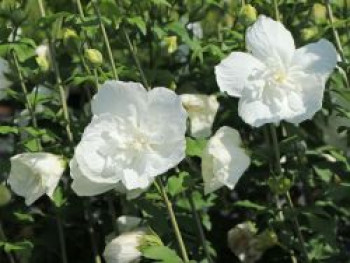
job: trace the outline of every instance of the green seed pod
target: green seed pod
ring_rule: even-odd
[[[1,184],[0,185],[0,207],[4,206],[10,202],[11,198],[11,192],[9,190],[5,185]]]
[[[103,57],[100,51],[99,51],[95,49],[86,49],[84,53],[84,56],[87,60],[90,65],[94,67],[98,67],[98,66],[102,65],[103,61]]]

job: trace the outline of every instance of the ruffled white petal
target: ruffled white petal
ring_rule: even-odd
[[[246,36],[246,45],[248,50],[251,51],[253,55],[261,61],[266,64],[274,64],[277,62],[284,66],[288,66],[293,56],[295,49],[294,39],[289,31],[285,28],[283,24],[274,20],[263,15],[260,15],[257,20],[252,26],[247,29]]]
[[[139,114],[146,111],[147,92],[140,83],[130,82],[125,82],[113,80],[109,80],[104,83],[100,88],[98,93],[94,97],[91,104],[92,108],[92,113],[95,115],[99,115],[105,113],[109,113],[122,118],[131,118],[137,125]]]
[[[291,72],[303,72],[304,74],[308,74],[317,75],[324,78],[326,80],[334,69],[337,63],[337,53],[335,48],[332,43],[324,39],[322,39],[317,42],[309,44],[303,47],[296,50],[293,57],[291,67]]]
[[[209,193],[214,191],[225,185],[231,189],[233,189],[239,179],[250,164],[250,159],[241,146],[241,139],[239,133],[234,129],[227,127],[221,127],[209,141],[202,157],[202,174],[204,182],[205,193]]]
[[[114,188],[116,184],[110,183],[100,183],[102,182],[97,183],[93,181],[92,181],[81,172],[77,163],[75,159],[73,158],[70,163],[70,170],[73,181],[71,186],[74,192],[79,196],[92,196],[104,193]]]
[[[240,97],[243,89],[249,77],[254,70],[263,67],[262,63],[257,59],[251,55],[246,53],[240,52],[232,52],[229,56],[222,60],[215,68],[215,73],[217,82],[221,91],[226,92],[231,96]]]

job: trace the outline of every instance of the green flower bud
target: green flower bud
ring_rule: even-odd
[[[43,56],[38,56],[35,58],[37,63],[39,67],[42,71],[48,71],[50,67],[50,63],[47,57]]]
[[[177,37],[175,36],[168,36],[170,37],[165,37],[164,39],[165,45],[166,43],[168,53],[170,54],[174,53],[177,49],[178,48],[177,41]]]
[[[259,249],[263,251],[268,249],[278,244],[278,238],[275,232],[271,230],[266,230],[257,236],[258,244]]]
[[[249,25],[255,22],[257,18],[257,11],[252,5],[248,4],[247,4],[242,7],[239,18],[241,22],[245,25]]]
[[[63,31],[63,40],[66,41],[70,39],[78,39],[79,37],[76,32],[75,30],[68,28],[64,28]]]
[[[139,241],[139,245],[138,248],[141,252],[150,247],[159,246],[164,246],[163,242],[162,241],[158,235],[154,232],[152,230],[150,234],[146,234],[141,237]]]
[[[326,20],[327,22],[327,12],[326,8],[323,4],[317,3],[315,3],[312,8],[312,17],[316,24],[324,23]]]
[[[280,195],[285,193],[291,188],[292,184],[291,180],[285,177],[278,177],[274,178],[269,178],[268,183],[269,186],[272,192],[273,192]]]
[[[309,41],[317,37],[318,33],[318,32],[317,28],[313,27],[311,28],[305,28],[301,30],[301,37],[303,41]]]
[[[4,206],[10,202],[11,198],[11,193],[8,188],[4,185],[0,184],[0,207]]]
[[[86,51],[85,49],[84,55],[90,65],[94,67],[98,67],[98,66],[102,65],[103,61],[103,57],[100,51],[99,51],[95,49],[87,49]]]

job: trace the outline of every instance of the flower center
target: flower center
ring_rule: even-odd
[[[146,136],[140,132],[139,132],[137,133],[136,133],[134,138],[133,138],[129,144],[129,147],[134,150],[138,152],[140,152],[148,148],[149,148],[149,144],[148,140]]]
[[[274,81],[278,83],[278,84],[282,84],[287,78],[287,76],[285,72],[281,71],[278,71],[274,73],[273,76]]]

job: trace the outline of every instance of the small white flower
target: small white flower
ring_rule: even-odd
[[[242,147],[241,144],[241,139],[237,130],[224,126],[219,129],[209,141],[203,153],[202,160],[202,174],[204,182],[204,189],[205,193],[210,193],[220,188],[225,185],[231,189],[233,189],[241,176],[250,165],[250,158]]]
[[[114,239],[107,245],[103,254],[106,263],[135,263],[139,262],[142,255],[138,248],[139,248],[142,237],[146,235],[146,231],[141,230],[125,233],[119,236]]]
[[[296,50],[292,34],[280,23],[261,15],[255,23],[246,32],[246,45],[249,53],[233,52],[215,68],[216,78],[221,91],[226,91],[230,96],[239,97],[239,114],[245,122],[253,126],[258,127],[266,123],[278,123],[282,120],[297,124],[312,117],[322,106],[322,100],[326,81],[337,64],[337,53],[333,45],[329,41],[322,39],[318,42],[309,44]]]
[[[215,95],[209,95],[211,96],[206,95],[188,94],[184,94],[180,96],[183,104],[189,116],[190,122],[191,131],[191,135],[197,138],[210,136],[212,131],[211,131],[215,116],[219,107],[219,104]]]
[[[86,128],[80,142],[75,150],[75,154],[70,164],[73,181],[72,188],[79,195],[83,196],[96,195],[118,187],[124,187],[128,190],[145,189],[153,182],[155,177],[175,166],[185,157],[185,148],[186,112],[182,106],[180,98],[172,91],[165,88],[155,88],[148,92],[139,83],[115,81],[107,81],[99,90],[92,102],[93,119]]]
[[[16,155],[11,158],[11,169],[8,182],[14,192],[19,195],[25,197],[25,203],[29,206],[40,197],[46,193],[51,198],[58,183],[65,169],[65,164],[62,157],[53,154],[41,152],[37,153],[25,153]]]
[[[9,72],[9,67],[8,63],[5,59],[1,58],[0,59],[0,100],[3,99],[6,95],[6,90],[11,84],[11,82],[7,79],[8,78],[4,75]]]

